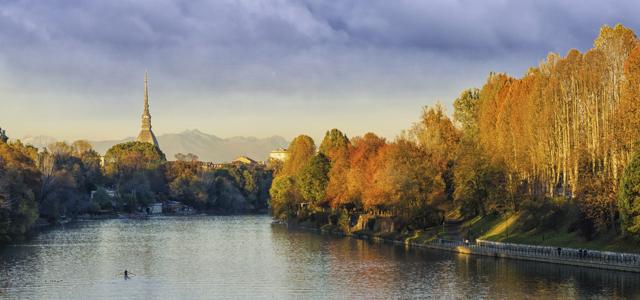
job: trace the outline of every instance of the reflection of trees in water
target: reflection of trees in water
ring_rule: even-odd
[[[287,268],[289,279],[301,288],[316,290],[325,293],[323,297],[360,298],[375,295],[375,298],[388,298],[394,296],[394,289],[398,288],[399,277],[402,273],[394,256],[402,255],[402,251],[386,245],[379,246],[365,241],[347,238],[337,238],[333,236],[317,234],[293,229],[289,230],[282,226],[273,226],[274,241],[278,243],[277,248],[284,247]]]
[[[457,273],[467,277],[475,282],[479,279],[489,286],[489,298],[515,297],[523,293],[542,297],[563,298],[605,296],[623,297],[633,295],[638,295],[640,291],[640,279],[637,275],[632,273],[552,264],[485,257],[476,257],[465,255],[458,255],[458,262]]]
[[[520,299],[523,295],[540,298],[628,297],[640,294],[640,279],[633,273],[619,272],[550,264],[454,254],[446,252],[424,249],[414,249],[348,238],[340,238],[297,230],[289,230],[282,226],[273,226],[274,238],[285,253],[289,279],[304,288],[325,291],[324,297],[336,295],[342,298],[364,297],[375,298],[399,298],[421,296],[452,298]]]

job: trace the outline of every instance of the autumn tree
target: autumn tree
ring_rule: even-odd
[[[23,237],[38,217],[38,207],[36,200],[40,178],[40,175],[31,157],[29,157],[27,147],[18,142],[9,144],[4,141],[0,141],[0,244]]]
[[[454,187],[453,174],[456,153],[459,146],[461,136],[460,131],[456,128],[451,120],[446,114],[441,104],[438,104],[433,107],[424,107],[420,122],[416,123],[411,130],[411,135],[415,140],[421,150],[428,154],[427,158],[436,169],[445,186],[445,198],[450,202],[442,205],[450,206],[453,196]]]
[[[349,168],[350,142],[346,135],[337,129],[332,129],[326,133],[320,147],[320,152],[329,159],[331,166],[328,175],[328,181],[326,189],[326,197],[331,207],[336,207],[343,203],[347,202],[348,198],[348,187],[346,183],[348,178]]]
[[[420,228],[431,226],[438,223],[441,218],[441,212],[438,208],[446,198],[444,182],[436,166],[431,163],[427,153],[412,141],[400,138],[394,142],[386,145],[380,149],[373,159],[373,176],[371,184],[363,192],[363,202],[365,210],[384,211],[391,211],[394,215],[402,218],[406,224]]]
[[[313,156],[315,155],[316,149],[315,144],[312,138],[308,136],[304,135],[300,135],[293,140],[290,144],[288,150],[288,157],[283,166],[281,173],[283,175],[291,175],[296,176]]]
[[[377,167],[374,159],[378,153],[386,144],[386,140],[372,133],[367,133],[362,137],[357,137],[352,140],[353,145],[349,153],[349,167],[346,180],[347,194],[340,202],[336,203],[350,209],[361,209],[363,206],[363,192],[374,186],[374,174]]]
[[[87,210],[89,204],[88,200],[90,193],[103,183],[103,178],[100,163],[100,157],[87,141],[77,141],[71,144],[64,142],[55,142],[37,154],[37,165],[42,175],[41,186],[38,195],[38,201],[40,205],[40,214],[53,223],[62,216],[72,217]]]

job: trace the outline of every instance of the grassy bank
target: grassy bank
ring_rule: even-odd
[[[612,232],[600,234],[591,240],[587,240],[579,235],[576,231],[571,232],[569,221],[559,222],[551,229],[542,230],[544,229],[523,230],[521,224],[522,215],[518,214],[514,214],[507,216],[501,216],[493,215],[481,217],[479,216],[463,223],[460,228],[461,232],[470,232],[474,238],[492,241],[507,242],[525,244],[589,249],[607,251],[629,252],[640,253],[640,244],[635,240],[621,238]]]
[[[391,231],[373,230],[365,229],[357,230],[353,227],[347,232],[341,227],[335,224],[328,224],[315,221],[294,221],[295,225],[307,228],[315,228],[322,231],[368,238],[381,238],[385,240],[393,240],[418,244],[424,244],[436,239],[458,240],[467,239],[479,239],[492,241],[534,245],[576,248],[605,251],[640,253],[640,243],[632,239],[624,239],[612,232],[599,234],[589,241],[575,231],[570,230],[572,219],[566,218],[553,224],[552,228],[544,229],[540,227],[530,230],[525,230],[524,219],[521,213],[504,216],[495,214],[484,216],[480,216],[464,221],[447,221],[445,225],[440,225],[418,230],[409,230],[405,228],[397,228]],[[454,216],[447,216],[448,219]]]

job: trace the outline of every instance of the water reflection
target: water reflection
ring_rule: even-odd
[[[224,217],[161,218],[146,220],[110,220],[82,223],[44,232],[32,240],[5,248],[0,256],[0,298],[23,299],[151,298],[155,299],[268,298],[357,298],[378,299],[401,298],[484,298],[500,299],[549,298],[640,297],[640,280],[638,274],[471,256],[419,249],[412,249],[346,238],[341,238],[271,226],[269,216],[229,216]],[[125,282],[121,274],[126,269],[137,275]]]

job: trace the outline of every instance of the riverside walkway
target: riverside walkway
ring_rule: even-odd
[[[417,244],[411,243],[412,246],[437,249],[467,254],[509,258],[542,262],[596,268],[603,269],[616,270],[640,273],[640,254],[600,251],[570,248],[528,245],[496,242],[482,240],[478,240],[474,243],[468,243],[461,241],[456,241],[440,239],[436,239],[432,241],[424,244]]]

